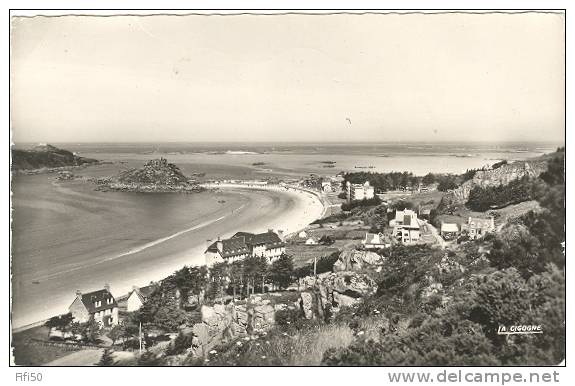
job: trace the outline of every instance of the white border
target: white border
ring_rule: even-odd
[[[75,384],[87,385],[122,384],[155,385],[169,383],[245,384],[264,383],[276,386],[300,384],[354,384],[358,382],[377,383],[387,383],[386,368],[332,368],[328,369],[308,368],[282,368],[266,369],[244,368],[195,368],[189,371],[185,368],[115,368],[94,370],[86,368],[38,368],[44,375],[42,384],[50,385]],[[429,8],[439,8],[456,10],[480,8],[485,9],[557,9],[568,8],[572,1],[461,1],[395,1],[379,2],[362,0],[358,1],[295,1],[274,1],[275,9],[305,9],[322,8],[361,9],[384,8],[414,10]],[[248,13],[249,11],[227,11],[217,10],[222,8],[265,9],[271,6],[270,1],[215,1],[208,3],[175,1],[82,1],[9,1],[3,2],[6,11],[11,8],[91,9],[89,8],[144,9],[194,8],[193,13]],[[6,292],[0,301],[0,307],[3,311],[0,328],[2,342],[6,355],[2,355],[2,379],[4,384],[14,384],[16,371],[35,371],[34,368],[7,368],[8,340],[7,312],[8,308]],[[561,384],[572,384],[575,380],[572,348],[574,332],[567,325],[569,368],[558,368]],[[7,116],[9,110],[8,99],[9,91],[6,86],[3,96],[2,105],[4,133],[0,150],[0,157],[6,161],[9,157]],[[3,38],[0,44],[4,56],[2,62],[2,74],[6,77],[8,73],[8,43],[9,19],[7,11],[2,19]],[[568,238],[567,275],[573,276],[574,250],[571,244],[574,225],[573,215],[567,216],[567,227],[571,232]],[[5,220],[10,217],[7,203],[1,208],[3,220],[1,231],[5,242],[1,246],[8,249],[9,223]],[[98,14],[155,14],[159,11],[140,10],[136,11],[99,11]],[[567,190],[573,198],[574,168],[572,163],[567,169]],[[34,14],[55,15],[69,13],[62,11],[18,11],[13,14],[30,16]],[[9,193],[9,167],[5,164],[2,170],[3,192]],[[572,46],[575,40],[572,21],[567,20],[567,42]],[[573,91],[573,76],[567,76],[567,106],[571,106],[569,97]],[[518,371],[526,374],[536,369],[522,368],[490,368],[487,370]],[[568,48],[566,68],[573,68],[573,52]],[[569,150],[574,144],[572,130],[568,130],[566,145]],[[7,289],[7,273],[2,271],[1,288]],[[567,122],[573,122],[573,108],[567,108]],[[574,320],[573,307],[567,308],[567,320]],[[567,282],[568,304],[570,304],[572,285]],[[540,368],[539,371],[554,371],[554,368]],[[305,11],[317,13],[334,13],[331,11]],[[443,369],[427,368],[431,372],[438,372]],[[181,15],[191,11],[172,11]],[[255,11],[255,13],[278,13],[270,11]],[[73,10],[74,14],[83,13]]]

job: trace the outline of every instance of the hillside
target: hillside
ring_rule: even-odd
[[[503,165],[497,169],[487,170],[478,170],[472,179],[465,182],[459,187],[447,193],[441,201],[438,210],[441,213],[451,212],[465,204],[468,200],[470,196],[470,192],[476,187],[494,187],[509,184],[524,177],[533,178],[537,177],[547,169],[547,163],[545,158],[537,158],[524,161],[518,161]]]
[[[58,148],[48,144],[40,144],[28,150],[18,149],[12,149],[12,170],[17,171],[30,170],[34,170],[46,168],[55,168],[71,166],[76,166],[97,163],[97,160],[78,156],[71,152],[63,149]]]

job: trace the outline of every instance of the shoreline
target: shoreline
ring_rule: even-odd
[[[204,232],[209,232],[214,225],[229,217],[228,226],[222,226],[225,230],[221,236],[228,237],[238,231],[260,232],[271,228],[284,230],[286,235],[291,234],[307,226],[325,213],[325,205],[319,196],[302,190],[292,189],[265,188],[261,187],[254,188],[239,184],[234,186],[222,185],[218,187],[239,195],[252,201],[253,205],[243,204],[229,213],[221,215],[214,219],[208,219],[190,227],[149,242],[126,251],[118,251],[112,260],[121,260],[125,258],[135,258],[143,253],[148,255],[157,256],[157,262],[152,269],[141,269],[136,266],[127,273],[125,280],[105,280],[111,284],[113,295],[117,298],[127,295],[134,285],[142,286],[147,285],[152,281],[158,281],[164,279],[183,266],[204,265],[204,259],[205,239],[202,243],[197,239],[184,250],[163,254],[158,249],[165,243],[195,231]],[[21,316],[14,320],[14,314],[11,320],[12,331],[22,331],[36,326],[49,317],[61,314],[64,309],[64,303],[72,302],[73,292],[69,296],[61,295],[59,303],[45,308],[39,312],[30,313],[26,316]],[[272,192],[288,196],[284,203],[287,208],[273,217],[259,219],[256,211],[258,196],[263,194],[265,199],[272,204],[275,199],[279,199],[277,194],[267,194]],[[110,258],[97,262],[93,262],[92,266],[109,263]],[[85,266],[78,270],[86,270]]]

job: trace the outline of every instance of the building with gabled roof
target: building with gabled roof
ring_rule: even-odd
[[[467,223],[462,224],[461,228],[463,233],[467,234],[471,239],[474,239],[482,237],[486,234],[495,230],[494,218],[491,216],[487,218],[483,218],[469,217]]]
[[[127,300],[127,311],[131,312],[139,310],[145,302],[154,292],[158,288],[158,284],[150,284],[150,285],[142,287],[133,286],[132,290],[129,294]]]
[[[388,243],[386,243],[385,239],[384,234],[380,233],[374,233],[366,232],[365,238],[361,241],[363,245],[366,250],[376,250],[386,248],[392,246]]]
[[[281,230],[277,234],[270,229],[266,232],[257,234],[245,232],[238,232],[228,239],[219,239],[212,243],[208,240],[209,244],[205,252],[206,264],[209,266],[217,262],[232,262],[245,259],[246,257],[261,256],[268,258],[269,263],[280,256],[285,252],[285,243],[281,237]]]
[[[440,229],[440,233],[444,240],[449,240],[454,238],[458,236],[459,231],[459,226],[455,223],[446,223],[442,222],[441,225]]]
[[[109,327],[118,324],[118,305],[113,295],[111,294],[109,285],[106,284],[103,289],[87,293],[83,293],[79,290],[76,291],[76,298],[69,307],[69,311],[76,322],[83,323],[90,321],[92,319],[100,323],[105,327]]]

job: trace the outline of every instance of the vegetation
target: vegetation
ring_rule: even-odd
[[[349,211],[353,209],[354,208],[361,207],[365,207],[376,206],[381,204],[381,200],[378,196],[374,196],[374,197],[370,199],[356,200],[352,200],[351,202],[347,203],[343,203],[341,206],[342,211]]]
[[[471,189],[468,200],[466,204],[469,209],[476,211],[485,211],[489,209],[499,208],[529,200],[532,198],[531,192],[532,188],[532,181],[526,175],[525,177],[512,181],[506,185],[480,187],[476,186]]]
[[[100,360],[96,365],[99,366],[113,366],[115,362],[112,355],[112,351],[108,349],[105,349]]]

